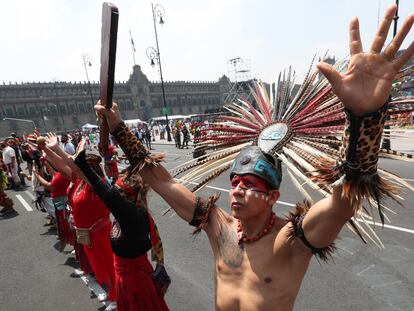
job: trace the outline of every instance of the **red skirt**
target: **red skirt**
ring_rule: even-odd
[[[115,279],[114,272],[113,255],[109,237],[111,228],[111,222],[107,222],[106,224],[95,231],[91,232],[91,247],[85,246],[84,248],[89,261],[91,265],[92,269],[95,274],[95,278],[100,285],[104,284],[109,286],[109,291],[108,296],[109,300],[114,301],[116,298],[114,289]]]
[[[164,311],[169,309],[162,296],[158,292],[151,277],[153,269],[147,257],[147,254],[131,259],[127,259],[119,257],[114,254],[114,263],[116,283],[115,284],[117,299],[117,305],[118,311]]]
[[[86,255],[86,253],[84,249],[84,246],[76,242],[76,240],[75,238],[73,246],[75,251],[75,257],[78,262],[79,262],[80,268],[85,274],[89,274],[93,271],[91,266]]]
[[[64,210],[57,210],[56,212],[56,216],[58,231],[58,236],[60,241],[65,244],[68,243],[70,244],[70,233],[69,224],[66,217],[66,211]]]

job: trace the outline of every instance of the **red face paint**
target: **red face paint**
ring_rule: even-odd
[[[238,187],[241,189],[245,190],[249,190],[259,192],[268,193],[268,188],[265,181],[253,175],[248,175],[240,176],[236,175],[232,178],[231,183],[232,190]]]

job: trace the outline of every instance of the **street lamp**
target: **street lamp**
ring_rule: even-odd
[[[87,64],[90,68],[92,65],[91,60],[92,60],[91,56],[87,54],[82,54],[83,62],[86,76],[88,84],[89,91],[90,97],[92,104],[92,109],[95,105],[93,97],[92,92],[91,86],[87,69]]]
[[[171,133],[169,125],[167,105],[165,94],[165,90],[163,77],[162,70],[160,52],[156,24],[156,18],[161,25],[165,24],[163,18],[165,12],[164,8],[159,4],[151,4],[152,8],[152,14],[155,34],[156,44],[156,49],[152,47],[148,47],[146,51],[147,56],[151,61],[151,66],[154,67],[156,62],[158,63],[161,81],[163,100],[164,112],[166,121],[167,139],[169,141],[171,141]]]
[[[34,129],[36,129],[36,125],[34,121],[32,120],[25,119],[11,118],[6,117],[2,119],[5,121],[6,120],[16,121],[25,122],[29,122],[33,124]]]
[[[396,36],[397,32],[397,26],[399,17],[398,14],[399,4],[399,0],[396,0],[397,9],[395,15],[393,19],[394,20],[393,37],[393,38]],[[390,136],[384,138],[382,144],[382,148],[385,149],[391,149],[391,145]],[[384,128],[384,130],[389,130],[390,128],[390,126],[389,125],[385,125]],[[391,95],[390,93],[389,100],[390,102],[391,100]],[[390,135],[390,133],[391,132],[387,131],[388,135]],[[385,119],[388,120],[389,120],[389,116]]]

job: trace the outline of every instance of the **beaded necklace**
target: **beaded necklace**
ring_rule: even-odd
[[[253,237],[247,237],[247,236],[243,231],[242,226],[240,220],[238,220],[237,229],[237,233],[239,244],[246,243],[252,243],[257,241],[270,232],[270,231],[274,225],[276,220],[276,216],[274,212],[272,212],[270,218],[269,222],[266,228],[265,228],[255,236]]]

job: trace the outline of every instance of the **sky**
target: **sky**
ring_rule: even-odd
[[[348,56],[348,23],[353,16],[359,17],[364,48],[369,48],[379,20],[387,6],[396,2],[383,0],[255,0],[162,0],[161,5],[165,8],[164,25],[157,25],[164,81],[217,81],[224,73],[234,80],[234,67],[229,64],[230,59],[240,57],[244,60],[237,69],[247,69],[252,77],[268,82],[275,81],[280,71],[291,66],[296,71],[298,83],[303,78],[314,55],[323,56],[326,52],[339,58]],[[99,81],[102,0],[0,0],[2,49],[0,60],[0,82],[77,81],[86,81],[82,55],[89,54],[92,66],[87,68],[91,81]],[[119,11],[118,38],[115,81],[127,81],[132,71],[133,59],[129,30],[131,31],[136,50],[135,55],[136,62],[151,81],[159,81],[159,71],[151,66],[146,54],[147,47],[156,47],[150,0],[113,0]],[[400,0],[399,26],[408,14],[414,13],[414,0]],[[402,46],[405,47],[414,40],[414,28]]]

